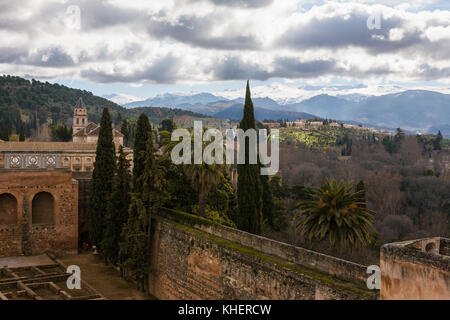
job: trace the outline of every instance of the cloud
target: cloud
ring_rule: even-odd
[[[377,76],[389,74],[390,68],[386,65],[370,67],[364,70],[355,64],[346,68],[338,65],[335,60],[320,60],[301,61],[296,58],[290,57],[278,57],[270,64],[266,65],[262,65],[243,60],[239,57],[231,56],[218,63],[214,64],[213,70],[214,80],[236,80],[251,79],[263,81],[273,78],[300,79],[298,78],[306,79],[338,74],[342,76],[360,78],[370,75]]]
[[[224,61],[218,63],[213,71],[215,79],[220,80],[238,80],[247,79],[266,80],[271,77],[271,73],[265,70],[260,66],[256,64],[245,62],[238,57],[227,57]]]
[[[336,62],[331,60],[317,60],[302,62],[295,58],[284,58],[277,58],[275,61],[275,70],[274,72],[276,77],[295,78],[306,78],[315,77],[340,71],[336,66]]]
[[[0,63],[8,63],[12,64],[17,62],[24,57],[28,56],[28,51],[25,49],[21,48],[1,47],[0,48]]]
[[[199,17],[182,15],[174,22],[169,21],[165,13],[164,16],[150,17],[148,24],[148,32],[153,36],[160,39],[169,38],[177,41],[195,46],[211,49],[234,50],[246,50],[248,49],[257,50],[260,46],[252,36],[246,35],[232,35],[229,30],[225,30],[219,35],[212,35],[211,32],[216,24],[221,20],[216,16]]]
[[[367,26],[367,20],[371,14],[360,12],[362,13],[350,13],[349,15],[320,18],[314,17],[309,22],[289,28],[278,40],[278,44],[297,49],[324,48],[332,49],[353,46],[364,48],[370,53],[376,54],[393,52],[408,48],[417,45],[428,45],[428,41],[421,36],[421,32],[415,28],[407,29],[403,20],[395,16],[381,18],[382,29],[369,29]],[[390,30],[403,30],[402,37],[394,40],[391,37]]]
[[[317,77],[343,77],[358,81],[375,78],[386,78],[390,81],[429,80],[449,82],[450,61],[450,10],[443,8],[443,2],[423,0],[414,4],[400,0],[392,2],[368,0],[362,1],[260,0],[188,0],[127,2],[115,0],[94,1],[84,0],[25,0],[0,3],[0,73],[11,73],[46,78],[66,76],[81,77],[88,80],[103,83],[119,82],[134,83],[144,81],[157,83],[202,82],[254,79],[265,81],[272,78],[299,79],[313,79]],[[367,29],[367,18],[381,11],[381,29]],[[71,5],[79,8],[80,28],[73,28],[71,22],[74,12],[69,10]]]
[[[420,65],[415,76],[418,78],[423,79],[432,80],[438,78],[450,78],[450,67],[445,67],[441,68],[428,65],[430,64],[425,63],[425,64]]]
[[[210,2],[216,5],[231,7],[250,8],[259,8],[268,6],[272,4],[274,0],[207,0]],[[195,2],[200,0],[191,0]]]
[[[45,67],[65,67],[74,66],[74,61],[71,56],[58,47],[48,48],[40,50],[36,53],[29,56],[25,59],[25,62],[30,65],[33,65]]]
[[[141,70],[136,70],[125,72],[122,70],[113,70],[113,72],[107,72],[100,70],[89,69],[81,72],[81,76],[94,82],[107,83],[116,83],[120,82],[127,83],[132,83],[140,81],[146,81],[154,83],[172,83],[179,79],[178,71],[182,60],[171,55],[168,55],[153,62]]]
[[[266,67],[253,63],[245,62],[238,57],[229,57],[217,64],[214,73],[216,80],[233,80],[252,79],[264,81],[273,78],[306,78],[315,77],[328,74],[336,71],[335,61],[317,60],[302,62],[294,58],[287,58],[283,57],[275,59],[274,63]]]

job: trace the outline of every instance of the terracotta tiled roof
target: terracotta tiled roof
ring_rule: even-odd
[[[73,136],[77,137],[88,136],[98,136],[99,134],[100,126],[96,124],[91,122],[84,128],[75,133]],[[123,134],[117,130],[115,129],[113,129],[114,137],[123,137]]]

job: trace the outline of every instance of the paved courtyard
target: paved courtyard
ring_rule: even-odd
[[[105,266],[99,257],[88,253],[61,256],[57,259],[44,255],[0,258],[0,300],[102,300],[106,299],[119,300],[150,300],[154,298],[136,290],[134,285],[121,278],[117,270],[110,266]],[[75,265],[81,268],[81,289],[67,289],[67,280],[70,275],[66,271],[68,265]]]

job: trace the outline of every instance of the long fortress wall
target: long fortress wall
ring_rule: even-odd
[[[353,263],[237,230],[213,224],[207,220],[189,214],[163,209],[153,220],[152,225],[151,269],[149,281],[150,294],[160,299],[378,299],[378,293],[366,289],[366,267]]]

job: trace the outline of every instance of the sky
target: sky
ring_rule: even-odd
[[[97,95],[120,94],[129,99],[145,98],[169,92],[212,92],[229,98],[243,95],[246,80],[250,79],[254,94],[258,96],[269,96],[281,101],[323,93],[338,94],[382,94],[407,89],[425,89],[450,93],[450,0],[380,1],[238,0],[169,0],[159,1],[137,0],[131,1],[109,0],[98,1],[88,0],[0,0],[0,74],[9,74],[62,84],[91,91]]]

